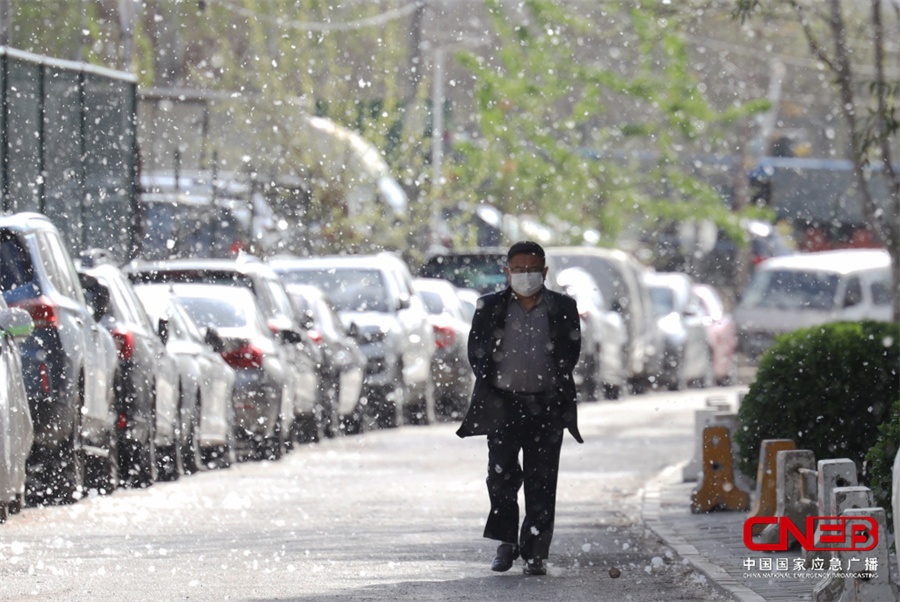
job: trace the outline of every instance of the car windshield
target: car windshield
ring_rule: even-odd
[[[674,291],[667,287],[651,286],[649,289],[649,294],[655,313],[660,316],[667,315],[675,310],[675,300]]]
[[[338,311],[368,311],[385,312],[390,311],[388,290],[382,274],[379,270],[354,268],[324,268],[320,269],[293,269],[280,273],[287,284],[313,284],[323,291]]]
[[[221,299],[206,297],[193,297],[185,296],[178,299],[196,324],[201,325],[212,325],[223,328],[240,328],[255,324],[255,317],[251,316],[252,307],[234,304]]]
[[[837,275],[818,271],[784,270],[773,269],[757,271],[743,295],[742,306],[750,308],[773,308],[826,310],[834,308],[837,285],[839,279]]]

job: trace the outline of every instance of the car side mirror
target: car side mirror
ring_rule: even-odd
[[[79,273],[79,279],[83,290],[84,290],[88,307],[92,312],[94,320],[99,322],[109,311],[110,307],[110,294],[109,289],[100,283],[98,279],[87,274]]]
[[[301,344],[305,342],[305,338],[302,333],[294,330],[286,329],[284,330],[280,330],[278,333],[279,338],[286,343],[291,344]]]
[[[307,312],[302,312],[300,315],[300,323],[301,327],[305,330],[310,330],[314,328],[315,324],[313,317]]]
[[[160,318],[157,324],[157,333],[163,345],[167,345],[169,338],[169,327],[168,320]]]
[[[208,327],[205,332],[204,339],[205,343],[211,347],[214,352],[220,353],[225,349],[225,345],[224,341],[217,331],[213,327]]]
[[[410,297],[407,295],[402,295],[398,301],[398,310],[402,310],[409,309],[411,305]]]
[[[18,340],[24,339],[31,335],[34,329],[34,325],[30,314],[25,310],[18,308],[10,308],[0,311],[0,331],[3,331],[6,335]]]
[[[347,328],[346,331],[349,336],[355,339],[359,337],[359,328],[355,322],[351,322]]]

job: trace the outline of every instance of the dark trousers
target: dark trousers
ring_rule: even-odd
[[[522,559],[547,558],[554,529],[556,493],[563,428],[559,420],[551,417],[545,406],[507,401],[507,419],[502,427],[487,436],[489,453],[487,484],[491,505],[491,509],[484,531],[484,537],[510,543],[518,543]],[[518,492],[524,483],[525,517],[519,528]],[[522,451],[522,466],[518,461]]]

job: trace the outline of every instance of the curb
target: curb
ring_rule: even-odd
[[[644,524],[669,546],[695,570],[705,576],[709,582],[723,593],[740,602],[765,602],[765,599],[751,589],[738,582],[723,568],[702,554],[682,536],[661,520],[661,491],[666,485],[680,482],[681,472],[687,461],[667,467],[645,485],[641,508],[641,516]],[[689,502],[685,500],[686,511]]]

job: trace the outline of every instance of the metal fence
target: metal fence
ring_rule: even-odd
[[[105,248],[123,262],[134,257],[137,208],[136,184],[137,156],[136,129],[136,78],[129,74],[80,63],[58,60],[0,47],[0,207],[5,212],[35,211],[47,215],[61,231],[72,253],[91,247]]]

